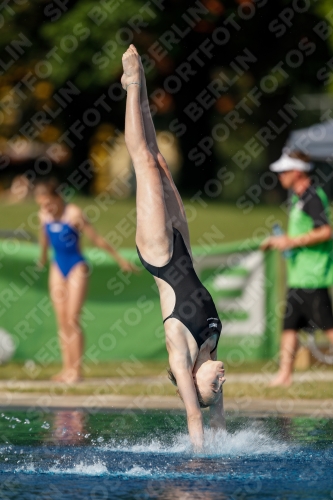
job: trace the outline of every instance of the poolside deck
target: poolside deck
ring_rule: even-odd
[[[178,397],[169,395],[156,394],[144,392],[135,395],[110,393],[110,388],[124,387],[138,384],[143,387],[163,385],[168,381],[164,375],[160,377],[133,377],[129,379],[114,378],[102,379],[87,379],[75,385],[74,390],[81,391],[81,395],[68,392],[69,387],[65,384],[49,381],[0,380],[0,408],[26,408],[46,411],[50,408],[67,408],[72,409],[85,408],[92,412],[102,409],[122,409],[126,410],[167,409],[184,410],[183,404]],[[298,398],[296,390],[294,396],[282,397],[273,399],[269,398],[249,396],[245,393],[239,393],[233,397],[225,397],[225,411],[235,414],[239,413],[255,416],[282,415],[287,416],[303,415],[315,417],[333,417],[333,398],[313,399]],[[295,375],[295,382],[302,384],[333,381],[333,372],[321,371],[313,372],[309,371]],[[229,384],[266,384],[270,380],[265,374],[229,374],[228,379]]]

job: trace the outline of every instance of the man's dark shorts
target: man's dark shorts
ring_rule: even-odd
[[[333,329],[333,317],[331,300],[327,288],[307,289],[298,289],[294,288],[287,291],[287,301],[283,327],[284,330],[290,329],[295,330],[304,329],[312,331],[319,329],[322,330]]]

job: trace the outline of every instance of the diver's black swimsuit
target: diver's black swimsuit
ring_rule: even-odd
[[[180,232],[175,228],[173,228],[173,254],[169,263],[162,267],[158,267],[148,264],[142,257],[138,248],[137,249],[139,257],[144,267],[153,275],[167,282],[173,289],[175,293],[176,301],[173,312],[163,322],[170,318],[176,318],[186,326],[193,336],[197,343],[199,349],[206,340],[216,333],[218,334],[217,341],[212,353],[217,347],[222,328],[222,324],[218,317],[216,307],[210,294],[200,281],[193,267],[193,263],[182,236]]]

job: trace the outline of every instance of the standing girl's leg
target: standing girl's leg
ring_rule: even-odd
[[[80,315],[86,295],[88,282],[88,271],[86,263],[78,263],[71,271],[67,279],[67,285],[68,297],[66,310],[67,322],[67,338],[68,344],[69,366],[70,367],[65,376],[65,382],[72,383],[81,379],[82,375],[81,370],[84,345],[84,339],[80,323]]]
[[[140,59],[134,47],[130,46],[123,57],[124,74],[122,78],[122,83],[127,92],[125,127],[125,136],[126,144],[132,160],[136,174],[137,184],[137,194],[136,198],[137,208],[137,226],[136,241],[143,258],[151,264],[157,266],[164,266],[170,258],[172,253],[173,234],[169,216],[164,199],[164,193],[160,170],[155,159],[147,145],[140,102],[140,86],[133,82],[140,82],[141,77],[140,70]]]
[[[61,272],[56,264],[52,263],[50,267],[49,278],[49,290],[57,321],[59,341],[62,357],[63,366],[61,372],[53,377],[51,379],[58,381],[62,381],[64,375],[68,370],[70,366],[70,362],[67,338],[67,317],[66,313],[67,295],[67,283]]]

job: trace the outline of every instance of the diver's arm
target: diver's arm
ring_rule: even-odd
[[[194,413],[187,412],[187,421],[188,429],[190,437],[193,447],[196,452],[200,452],[203,447],[203,440],[204,436],[203,427],[203,421],[201,411],[200,409]]]
[[[203,420],[201,410],[199,405],[191,368],[182,360],[169,357],[170,367],[177,381],[177,386],[180,394],[185,406],[187,417],[188,430],[193,447],[196,451],[200,451],[203,446],[204,431],[203,428]]]
[[[198,401],[197,395],[193,381],[192,374],[187,372],[182,374],[177,373],[176,375],[178,388],[184,403],[186,411],[188,429],[191,441],[195,451],[202,451],[204,435],[202,413]]]
[[[221,396],[215,404],[210,406],[210,422],[211,428],[217,430],[217,429],[221,429],[225,430],[226,428],[223,400],[223,390],[222,388]]]
[[[223,385],[221,388],[221,396],[215,404],[210,406],[209,410],[210,414],[210,422],[211,428],[216,429],[226,429],[224,410],[223,397]],[[217,346],[210,354],[213,361],[217,361]]]

